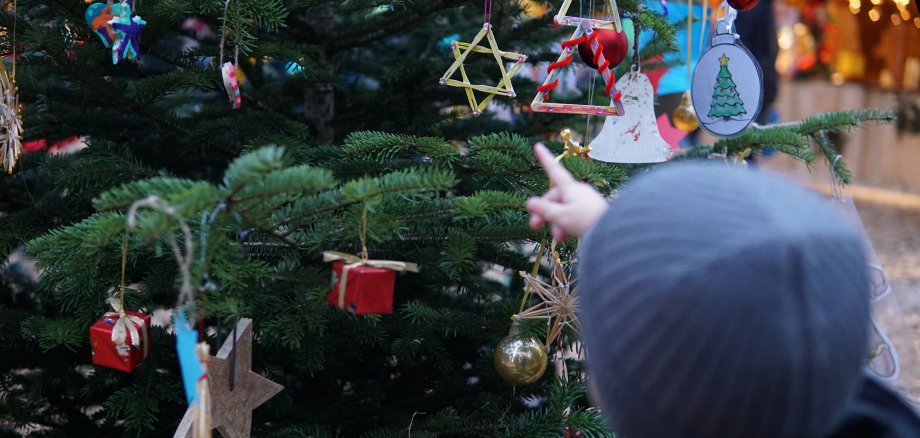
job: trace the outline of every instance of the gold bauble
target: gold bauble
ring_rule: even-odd
[[[689,91],[685,91],[682,96],[681,101],[672,114],[673,123],[676,128],[686,132],[691,132],[699,128],[698,122]]]
[[[508,336],[501,340],[497,346],[494,357],[494,366],[500,377],[507,382],[516,386],[528,385],[539,380],[547,368],[548,356],[546,348],[542,342],[535,337],[522,334],[517,323],[513,323]]]

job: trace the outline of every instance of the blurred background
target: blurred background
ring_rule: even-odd
[[[837,144],[853,175],[853,184],[842,192],[854,199],[859,214],[891,284],[891,294],[875,304],[878,323],[894,344],[901,362],[900,374],[895,380],[915,401],[920,399],[920,289],[920,11],[915,0],[776,0],[772,9],[776,32],[776,57],[774,67],[778,77],[777,95],[769,114],[770,121],[779,123],[799,120],[813,113],[866,107],[893,110],[898,116],[897,124],[871,127],[843,134]],[[827,166],[817,161],[809,169],[779,154],[759,158],[758,166],[778,171],[829,195],[832,183]]]

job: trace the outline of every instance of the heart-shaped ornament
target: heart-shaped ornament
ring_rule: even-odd
[[[106,48],[110,48],[115,41],[116,33],[109,22],[121,13],[122,4],[93,3],[88,7],[85,14],[85,18],[95,34],[99,36]]]

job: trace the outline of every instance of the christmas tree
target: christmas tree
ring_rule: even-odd
[[[732,117],[746,114],[746,110],[737,90],[730,71],[728,65],[729,58],[723,54],[720,58],[720,70],[717,76],[717,81],[714,87],[713,100],[708,115],[710,117],[730,119]]]
[[[88,146],[72,154],[25,153],[13,173],[0,181],[0,247],[6,260],[0,284],[0,340],[3,344],[0,432],[8,436],[171,436],[186,410],[172,331],[155,324],[149,334],[149,355],[131,374],[92,366],[88,328],[107,311],[106,298],[116,294],[124,267],[127,309],[160,315],[174,310],[182,279],[169,240],[195,242],[188,275],[202,298],[206,338],[215,353],[240,318],[254,319],[253,370],[286,387],[254,413],[252,437],[346,436],[560,436],[574,429],[589,437],[612,435],[589,400],[577,356],[567,359],[567,373],[554,366],[536,383],[516,388],[500,380],[491,357],[521,305],[525,281],[516,273],[532,270],[535,246],[548,238],[529,229],[523,200],[546,190],[548,183],[531,154],[531,144],[583,119],[526,111],[537,85],[521,74],[513,79],[517,97],[495,98],[495,111],[471,118],[463,91],[438,85],[438,78],[452,62],[450,40],[469,41],[482,27],[482,8],[463,1],[380,2],[376,0],[289,2],[270,0],[140,1],[132,10],[145,21],[137,59],[112,64],[112,50],[87,21],[84,4],[20,0],[2,16],[2,45],[5,54],[15,47],[26,140],[51,145],[76,135]],[[364,245],[371,258],[419,263],[419,273],[398,275],[391,315],[354,315],[329,303],[331,267],[320,255],[326,249],[358,254]],[[815,159],[811,141],[828,157],[836,155],[827,133],[891,118],[887,112],[862,111],[817,116],[793,125],[748,130],[744,135],[687,151],[684,158],[772,147],[809,162]],[[530,63],[553,60],[569,31],[551,29],[552,12],[530,18],[516,0],[492,3],[491,24],[503,50],[528,53]],[[576,176],[609,193],[628,177],[625,167],[570,157],[562,161]],[[640,28],[658,33],[653,52],[674,47],[674,27],[633,0],[618,3]],[[240,73],[242,109],[232,109],[222,84],[221,61],[235,60]],[[126,226],[129,206],[154,195],[172,212],[141,211],[133,231]],[[488,56],[466,63],[471,80],[492,77]],[[544,339],[547,325],[529,320],[522,330]],[[559,242],[558,253],[570,263],[578,242]],[[576,341],[574,334],[564,329],[553,352]],[[833,162],[845,176],[842,160]]]

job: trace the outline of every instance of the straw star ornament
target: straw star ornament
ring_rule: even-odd
[[[524,319],[547,320],[548,328],[546,344],[550,345],[561,335],[562,331],[566,327],[578,333],[580,330],[577,318],[578,302],[578,292],[577,285],[565,271],[558,255],[553,255],[555,266],[551,285],[527,273],[521,273],[524,279],[528,293],[534,293],[539,300],[537,304],[515,315],[515,319]]]
[[[439,80],[441,85],[464,88],[474,115],[478,116],[485,109],[495,96],[500,95],[511,97],[516,97],[511,80],[526,60],[526,56],[518,53],[506,52],[499,49],[489,23],[485,23],[480,31],[470,43],[452,41],[451,46],[455,61]],[[501,74],[501,78],[496,86],[471,83],[464,67],[464,63],[469,55],[473,52],[492,55],[497,63]],[[488,94],[485,98],[479,101],[473,91],[477,91]],[[484,38],[488,41],[488,47],[478,45]],[[505,68],[505,61],[514,62],[509,70]],[[462,80],[453,79],[458,70]]]

